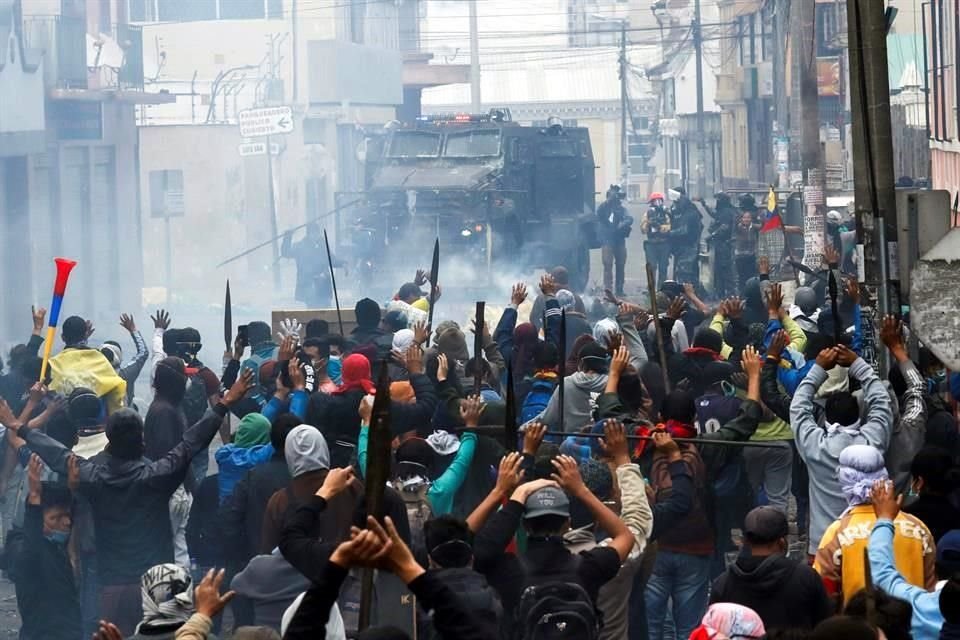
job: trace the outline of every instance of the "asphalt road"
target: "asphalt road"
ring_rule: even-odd
[[[5,578],[0,577],[0,640],[15,640],[19,636],[20,621],[13,584]]]

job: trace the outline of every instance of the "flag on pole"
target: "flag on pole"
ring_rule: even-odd
[[[767,204],[765,218],[760,232],[766,232],[782,228],[782,223],[777,206],[777,195],[771,185],[767,198]]]

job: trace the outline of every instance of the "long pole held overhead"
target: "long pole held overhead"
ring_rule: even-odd
[[[232,311],[232,307],[230,285],[229,279],[227,279],[226,284],[224,311],[224,337],[227,352],[233,350]]]
[[[392,437],[390,423],[391,423],[389,385],[388,362],[385,358],[381,363],[369,430],[368,458],[365,481],[366,514],[382,521],[384,513],[384,494],[389,475]],[[373,568],[365,568],[362,574],[358,629],[362,631],[370,626],[373,601]]]
[[[327,230],[325,228],[323,232],[327,258],[335,304],[340,334],[341,336],[345,335],[340,305],[334,270],[334,268]]]
[[[287,233],[291,233],[300,229],[304,228],[313,223],[318,222],[343,210],[350,207],[363,202],[363,198],[359,198],[341,205],[300,225],[289,228],[287,231],[250,248],[236,255],[225,260],[217,265],[218,268],[231,263],[264,247],[272,245],[273,243]]]
[[[433,330],[433,320],[435,308],[437,289],[440,251],[439,238],[436,238],[433,252],[429,282],[431,287],[429,295],[429,305],[427,330],[428,334],[426,346],[429,346]]]
[[[474,367],[473,394],[479,396],[480,394],[484,371],[482,365],[484,361],[483,352],[483,340],[485,316],[485,301],[476,301],[475,317],[474,354],[473,354],[475,366]]]
[[[562,433],[564,430],[565,384],[564,378],[567,355],[567,344],[566,337],[567,333],[566,320],[566,309],[562,307],[561,312],[559,335],[559,343],[560,366],[558,388],[558,395],[560,411],[559,414],[559,428]]]
[[[646,271],[648,287],[648,292],[653,319],[661,369],[664,383],[666,390],[669,394],[670,388],[669,375],[667,367],[667,360],[664,345],[664,338],[657,307],[655,280],[652,264],[646,263]]]

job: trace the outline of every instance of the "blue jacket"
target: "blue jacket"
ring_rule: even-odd
[[[258,445],[248,448],[241,448],[234,444],[226,444],[215,452],[215,459],[219,468],[219,505],[223,503],[233,492],[235,486],[248,470],[269,460],[274,452],[272,444]]]
[[[302,390],[295,390],[290,394],[289,403],[287,403],[274,396],[266,403],[261,412],[272,423],[281,412],[287,411],[294,414],[302,420],[306,420],[306,415],[309,402],[309,394]]]
[[[432,482],[427,494],[434,517],[452,513],[454,498],[467,476],[476,450],[477,437],[475,433],[466,432],[461,435],[461,444],[454,459],[443,473],[437,479]],[[369,435],[369,427],[365,425],[361,427],[357,448],[358,461],[361,471],[365,476]]]
[[[940,636],[940,631],[944,621],[940,608],[940,587],[931,592],[908,583],[895,567],[893,550],[894,524],[888,519],[878,519],[872,530],[868,547],[870,567],[875,586],[887,594],[910,603],[912,608],[911,633],[914,640],[937,640]]]

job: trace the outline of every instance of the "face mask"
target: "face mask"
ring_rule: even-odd
[[[49,534],[45,534],[45,538],[49,541],[61,546],[65,546],[67,543],[70,535],[70,531],[53,530]]]
[[[341,356],[337,356],[331,355],[328,361],[327,370],[328,377],[335,383],[340,384],[342,376],[342,369]]]

